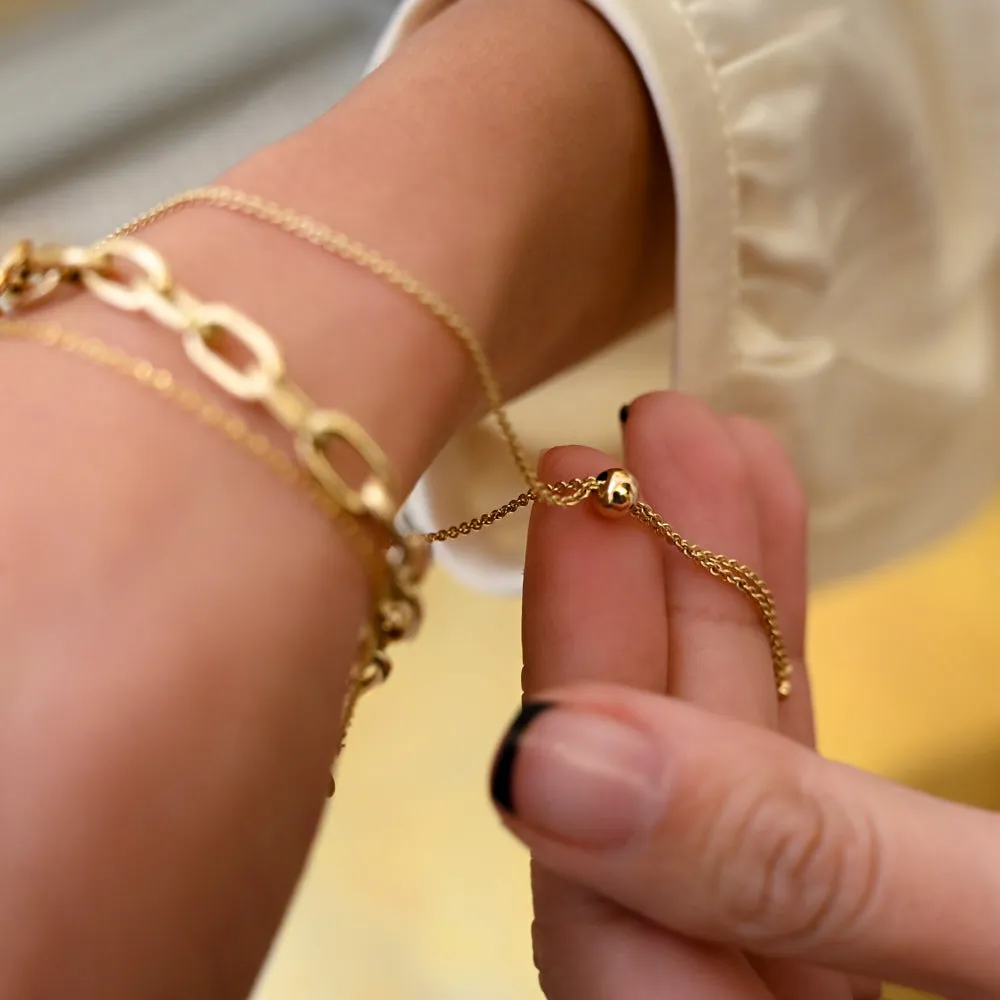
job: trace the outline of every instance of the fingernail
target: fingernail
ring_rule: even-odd
[[[547,711],[556,707],[552,702],[527,702],[522,708],[508,729],[496,754],[492,771],[490,788],[492,801],[502,810],[513,815],[515,811],[512,796],[512,791],[514,767],[519,754],[522,737],[527,729],[538,716]]]
[[[627,405],[622,406],[619,412],[619,419],[622,424],[626,423],[629,415],[630,409],[630,405],[626,404]]]
[[[545,702],[527,703],[506,734],[497,755],[491,782],[492,798],[500,809],[547,836],[588,847],[607,848],[622,846],[650,829],[659,813],[663,796],[662,766],[654,744],[648,735],[617,719],[580,708]]]

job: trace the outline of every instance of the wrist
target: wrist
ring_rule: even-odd
[[[256,155],[222,180],[313,216],[390,256],[452,304],[478,334],[509,397],[566,367],[667,304],[670,288],[670,179],[654,117],[638,72],[612,29],[581,0],[460,0],[419,30],[341,103],[311,127]]]
[[[313,216],[393,258],[456,307],[488,350],[504,391],[512,396],[578,359],[640,319],[649,285],[665,293],[662,261],[649,251],[651,223],[668,184],[644,90],[627,53],[604,22],[579,0],[511,0],[507,4],[462,0],[410,39],[385,65],[316,125],[262,152],[221,179],[225,182]],[[164,252],[181,281],[206,298],[231,302],[275,333],[288,355],[289,367],[319,402],[337,406],[361,420],[400,468],[403,484],[410,485],[472,407],[482,407],[482,396],[462,347],[442,324],[376,277],[258,222],[212,209],[192,207],[155,225],[147,237]]]

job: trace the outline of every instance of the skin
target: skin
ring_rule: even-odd
[[[366,583],[356,554],[299,495],[219,438],[127,381],[36,345],[7,343],[0,372],[0,461],[5,483],[0,495],[0,885],[0,998],[223,998],[247,995],[285,911],[323,809],[342,696],[365,606]],[[534,385],[669,303],[669,181],[643,88],[627,54],[601,20],[576,0],[463,0],[415,35],[386,65],[313,126],[237,167],[222,180],[304,211],[397,258],[462,311],[481,336],[509,394]],[[354,415],[388,453],[407,489],[457,427],[482,406],[463,353],[416,305],[363,272],[259,224],[218,211],[191,208],[146,233],[192,292],[237,306],[276,334],[294,376],[315,399]],[[82,297],[70,297],[35,315],[149,358],[204,391],[169,333]]]
[[[804,652],[806,589],[805,502],[786,457],[766,431],[744,420],[718,417],[693,400],[659,393],[632,406],[625,434],[628,462],[652,503],[685,535],[756,566],[772,587],[797,671],[794,695],[777,705],[767,645],[750,603],[640,530],[608,522],[587,510],[533,512],[525,581],[525,690],[528,696],[557,704],[526,732],[513,774],[514,815],[503,815],[509,827],[531,850],[534,862],[536,961],[549,1000],[640,1000],[682,992],[686,998],[772,999],[878,997],[878,980],[894,981],[964,1000],[984,1000],[1000,993],[994,934],[1000,915],[1000,817],[934,799],[822,759],[815,753]],[[614,842],[596,845],[552,832],[560,805],[603,767],[582,748],[546,740],[558,712],[624,721],[642,735],[660,778],[643,800],[643,824]],[[609,458],[581,449],[561,449],[548,454],[547,475],[578,475],[608,465]],[[564,787],[542,780],[554,761],[568,761]],[[603,830],[623,809],[610,792],[603,801]]]

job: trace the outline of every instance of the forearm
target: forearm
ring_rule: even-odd
[[[13,487],[0,497],[0,550],[5,553],[0,619],[8,642],[0,723],[9,752],[1,757],[4,900],[0,905],[4,975],[64,991],[84,977],[101,983],[101,996],[240,995],[283,909],[317,819],[356,629],[364,612],[364,580],[352,549],[291,491],[192,423],[109,376],[29,346],[6,346],[0,397],[8,428],[0,447]],[[238,167],[227,181],[313,215],[394,257],[450,299],[481,332],[508,391],[523,389],[626,328],[651,301],[665,261],[647,253],[653,216],[666,201],[642,88],[613,35],[576,0],[462,0],[315,126]],[[318,402],[352,413],[390,454],[408,488],[473,404],[475,389],[461,348],[411,302],[364,273],[261,225],[214,210],[189,209],[148,233],[192,291],[242,308],[274,333],[286,350],[290,370]],[[76,297],[46,315],[150,358],[192,382],[167,332]],[[45,961],[56,939],[63,956],[57,966]]]
[[[231,174],[233,183],[311,213],[397,259],[454,305],[486,342],[505,390],[511,396],[560,370],[670,304],[672,269],[670,176],[656,126],[639,75],[618,39],[582,0],[461,0],[413,36],[393,57],[317,124],[251,159]]]

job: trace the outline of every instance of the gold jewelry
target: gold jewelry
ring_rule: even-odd
[[[293,435],[294,453],[317,498],[322,495],[321,507],[341,524],[353,524],[352,541],[360,542],[373,578],[373,621],[362,633],[360,658],[352,667],[341,723],[345,733],[360,695],[387,677],[392,667],[385,650],[391,643],[414,636],[424,614],[418,588],[429,566],[429,545],[419,536],[404,536],[396,526],[397,507],[389,464],[382,451],[355,420],[337,411],[320,409],[287,377],[280,349],[267,331],[230,306],[201,302],[174,282],[164,259],[151,247],[132,239],[116,239],[91,248],[52,246],[36,248],[28,241],[19,243],[0,259],[0,300],[8,313],[42,303],[64,283],[81,285],[106,304],[125,311],[143,313],[179,335],[188,360],[209,380],[235,399],[260,405]],[[348,445],[362,460],[368,471],[360,487],[351,487],[335,469],[324,450],[333,439]],[[133,359],[105,354],[106,346],[79,340],[79,353],[118,369]],[[235,339],[252,359],[240,368],[220,353],[228,337]],[[72,335],[64,334],[52,342],[58,347],[78,346]],[[159,380],[165,386],[167,372]]]
[[[133,235],[154,222],[186,206],[197,204],[220,208],[264,222],[370,272],[406,294],[450,331],[467,352],[490,407],[491,413],[528,488],[517,497],[480,516],[422,536],[427,542],[444,542],[477,532],[536,501],[562,506],[574,506],[594,495],[605,513],[630,514],[708,572],[743,592],[756,604],[769,641],[777,694],[783,700],[791,694],[793,665],[787,653],[773,596],[760,576],[740,561],[711,552],[687,540],[639,498],[637,481],[623,470],[610,470],[600,476],[552,484],[542,483],[533,471],[503,405],[503,398],[485,353],[470,326],[438,296],[393,261],[317,221],[256,196],[223,186],[192,189],[160,204],[118,230],[109,239]]]
[[[208,427],[219,432],[268,468],[286,483],[301,489],[324,514],[347,530],[358,544],[373,550],[369,536],[360,530],[354,521],[345,517],[340,509],[303,469],[283,451],[272,444],[266,435],[252,430],[242,418],[206,398],[196,390],[178,382],[172,373],[145,359],[132,356],[96,338],[83,337],[55,325],[5,319],[0,325],[0,338],[37,343],[81,358],[96,367],[112,371],[154,391],[162,398],[191,414]]]
[[[503,398],[485,354],[472,330],[456,312],[396,263],[323,224],[255,196],[224,187],[193,189],[163,203],[121,228],[90,251],[74,250],[55,264],[42,258],[42,272],[28,268],[24,243],[0,260],[0,297],[24,306],[48,296],[62,280],[83,280],[86,286],[110,293],[110,304],[144,311],[182,333],[188,353],[197,366],[223,388],[254,389],[240,398],[263,402],[262,388],[286,383],[279,353],[267,351],[268,334],[232,309],[191,318],[187,307],[198,304],[174,286],[152,250],[127,238],[185,205],[202,204],[225,209],[265,222],[371,272],[405,293],[445,326],[467,351],[495,419],[528,490],[483,515],[429,534],[401,536],[392,525],[389,536],[396,552],[408,556],[414,568],[397,592],[403,597],[380,616],[377,638],[368,633],[360,663],[355,668],[344,713],[345,730],[359,695],[387,677],[392,666],[385,653],[387,642],[413,635],[422,615],[416,589],[427,567],[427,555],[420,543],[442,542],[472,534],[535,502],[571,507],[593,497],[603,513],[615,516],[631,515],[711,574],[745,593],[757,606],[769,641],[777,695],[784,700],[791,692],[792,665],[785,648],[772,593],[757,573],[737,560],[722,556],[689,542],[639,498],[638,482],[625,470],[609,470],[596,476],[549,484],[537,479],[503,406]],[[116,281],[86,280],[95,262],[110,263],[102,254],[125,246],[124,257],[139,266],[152,265],[130,288]],[[208,339],[221,328],[235,334],[254,355],[256,364],[240,372],[211,350]],[[305,453],[316,460],[316,468],[307,466],[314,476],[326,459],[319,450],[324,439],[313,434]],[[375,487],[376,520],[385,528],[389,491]],[[277,405],[274,415],[301,418],[303,410]],[[344,483],[331,466],[323,488]],[[281,397],[302,403],[304,396],[297,390]],[[330,435],[338,434],[331,425],[319,427]],[[364,487],[350,499],[362,499]]]

